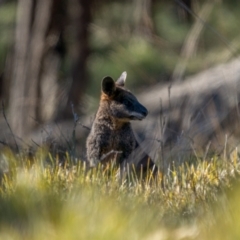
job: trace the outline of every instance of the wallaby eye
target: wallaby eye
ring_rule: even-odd
[[[132,103],[128,100],[124,100],[124,105],[127,107],[131,107],[132,105]]]

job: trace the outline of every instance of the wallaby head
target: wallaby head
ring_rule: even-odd
[[[131,120],[141,120],[145,118],[147,116],[148,112],[146,108],[138,102],[137,98],[128,90],[124,88],[127,75],[127,74],[128,73],[124,72],[122,74],[116,82],[110,77],[108,76],[103,78],[102,82],[102,86],[101,103],[106,105],[107,106],[108,114],[112,115],[110,116],[120,121],[122,121],[127,122]]]

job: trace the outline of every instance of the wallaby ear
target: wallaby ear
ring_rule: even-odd
[[[102,81],[102,91],[109,96],[110,96],[114,93],[116,86],[115,88],[115,83],[113,79],[111,77],[107,76],[108,77],[104,77]]]
[[[123,87],[124,87],[126,78],[127,77],[127,73],[125,70],[121,75],[116,82],[117,85]]]

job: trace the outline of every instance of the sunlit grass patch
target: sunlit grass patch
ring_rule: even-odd
[[[185,234],[190,239],[209,239],[209,227],[214,232],[220,216],[224,213],[228,216],[224,221],[223,228],[230,225],[225,220],[232,221],[231,214],[231,208],[237,208],[237,200],[232,206],[228,205],[228,195],[238,178],[239,170],[239,161],[237,152],[227,161],[216,157],[190,165],[186,164],[165,174],[160,173],[154,177],[147,176],[147,180],[140,179],[136,176],[120,180],[118,176],[118,169],[113,168],[106,172],[101,166],[86,172],[86,165],[80,161],[73,161],[67,153],[64,162],[60,161],[58,156],[54,156],[45,149],[39,149],[36,154],[30,157],[26,154],[15,155],[10,150],[6,150],[1,153],[1,161],[5,160],[5,169],[2,177],[0,191],[0,239],[144,239],[150,239],[157,236],[163,239],[180,239]],[[235,198],[240,199],[237,194]]]

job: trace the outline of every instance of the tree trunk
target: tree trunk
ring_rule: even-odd
[[[195,0],[180,0],[182,1],[177,1],[178,7],[177,6],[178,13],[180,20],[190,23],[192,22],[193,18],[192,13],[191,15],[191,11],[193,11],[193,1]]]
[[[64,31],[66,26],[67,10],[66,8],[67,4],[67,0],[53,0],[53,3],[51,15],[51,20],[49,26],[48,32],[46,38],[46,44],[45,53],[42,64],[42,69],[40,87],[40,91],[39,95],[41,100],[38,113],[39,113],[38,119],[42,122],[49,122],[55,119],[59,110],[59,104],[63,105],[61,97],[59,97],[59,93],[60,89],[59,84],[59,70],[61,67],[62,61],[66,55],[66,49],[64,35]]]
[[[67,103],[62,116],[60,117],[68,118],[72,118],[72,110],[71,105],[78,107],[81,99],[85,91],[88,82],[86,66],[87,68],[87,59],[89,55],[90,50],[89,49],[89,24],[91,20],[91,9],[93,0],[78,0],[79,5],[79,9],[75,10],[75,18],[74,15],[72,21],[77,22],[73,25],[78,26],[77,30],[76,41],[73,51],[73,61],[71,77],[71,85],[69,90]]]
[[[136,33],[144,37],[150,38],[153,36],[154,30],[154,23],[152,17],[152,13],[153,7],[152,0],[136,0],[134,1],[135,9],[135,13],[136,29]]]
[[[184,41],[181,52],[181,56],[180,60],[177,64],[173,72],[172,79],[175,81],[181,81],[185,72],[186,67],[189,61],[196,52],[198,45],[200,37],[204,29],[204,22],[206,22],[210,15],[213,9],[216,2],[215,0],[214,0],[210,2],[205,2],[199,12],[199,17],[192,26]]]
[[[32,129],[36,123],[37,117],[37,107],[39,103],[38,89],[40,78],[39,78],[41,69],[42,59],[44,54],[45,40],[46,33],[49,25],[50,13],[52,1],[50,0],[43,0],[35,2],[31,0],[19,0],[17,10],[16,35],[15,42],[15,46],[13,74],[11,81],[9,109],[10,122],[13,133],[19,137],[25,137]]]
[[[25,104],[25,97],[27,77],[27,67],[28,51],[30,31],[31,16],[33,4],[33,0],[19,0],[18,2],[16,22],[15,50],[14,59],[13,70],[13,74],[11,82],[10,94],[9,109],[9,118],[13,132],[18,136],[22,136],[29,130],[29,126],[25,123],[27,110]]]

